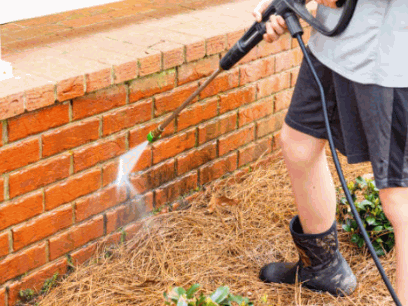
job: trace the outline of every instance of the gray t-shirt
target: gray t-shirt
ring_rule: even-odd
[[[314,30],[308,44],[311,51],[322,63],[347,79],[364,84],[375,84],[387,87],[408,87],[408,60],[407,56],[408,40],[408,0],[358,0],[355,12],[349,25],[343,33],[334,37],[327,37]],[[341,13],[341,9],[332,9],[322,5],[318,5],[316,17],[330,29],[336,25]]]

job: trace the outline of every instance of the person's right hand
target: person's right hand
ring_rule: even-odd
[[[280,16],[275,15],[271,15],[269,20],[266,24],[266,32],[263,37],[266,42],[271,43],[275,41],[283,34],[287,31],[286,21]],[[262,21],[262,14],[270,4],[271,0],[262,0],[257,6],[254,11],[253,15],[256,19],[257,23]]]

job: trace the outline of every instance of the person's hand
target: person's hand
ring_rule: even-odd
[[[286,21],[280,16],[275,15],[271,15],[269,21],[265,23],[266,28],[266,32],[263,37],[266,42],[271,43],[275,41],[283,34],[287,31]],[[256,19],[257,23],[262,21],[262,14],[270,4],[271,0],[262,0],[257,6],[254,11],[253,15]]]
[[[315,0],[316,3],[321,4],[328,7],[333,8],[337,8],[336,4],[337,0]]]

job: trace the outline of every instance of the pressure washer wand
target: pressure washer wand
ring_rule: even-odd
[[[207,87],[210,82],[223,70],[220,66],[194,93],[184,102],[160,125],[154,130],[149,133],[147,137],[148,141],[151,143],[159,139],[162,133],[169,123],[188,105],[203,89]]]

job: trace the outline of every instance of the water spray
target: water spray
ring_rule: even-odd
[[[317,31],[327,36],[335,36],[340,34],[345,30],[352,18],[358,0],[340,0],[336,2],[337,7],[344,7],[341,16],[337,24],[333,29],[329,29],[319,21],[312,16],[305,6],[305,0],[273,0],[266,10],[262,13],[262,22],[255,22],[243,36],[227,53],[221,60],[219,68],[181,105],[156,129],[150,132],[147,136],[147,141],[133,150],[138,150],[150,143],[157,141],[168,124],[223,70],[228,70],[238,62],[254,47],[263,40],[263,36],[266,32],[266,24],[272,14],[282,16],[285,20],[288,29],[292,37],[297,39],[306,61],[310,68],[320,91],[322,102],[326,128],[330,147],[338,175],[340,179],[347,200],[350,204],[353,215],[362,233],[370,253],[396,305],[402,306],[386,275],[381,265],[362,223],[349,191],[343,174],[341,168],[333,141],[329,123],[325,98],[323,87],[314,68],[302,39],[303,31],[299,21],[298,15],[309,24]],[[122,177],[125,177],[125,171],[121,169]],[[133,149],[126,154],[132,155]],[[137,160],[140,156],[141,152],[138,152]],[[125,163],[121,162],[123,168]]]

